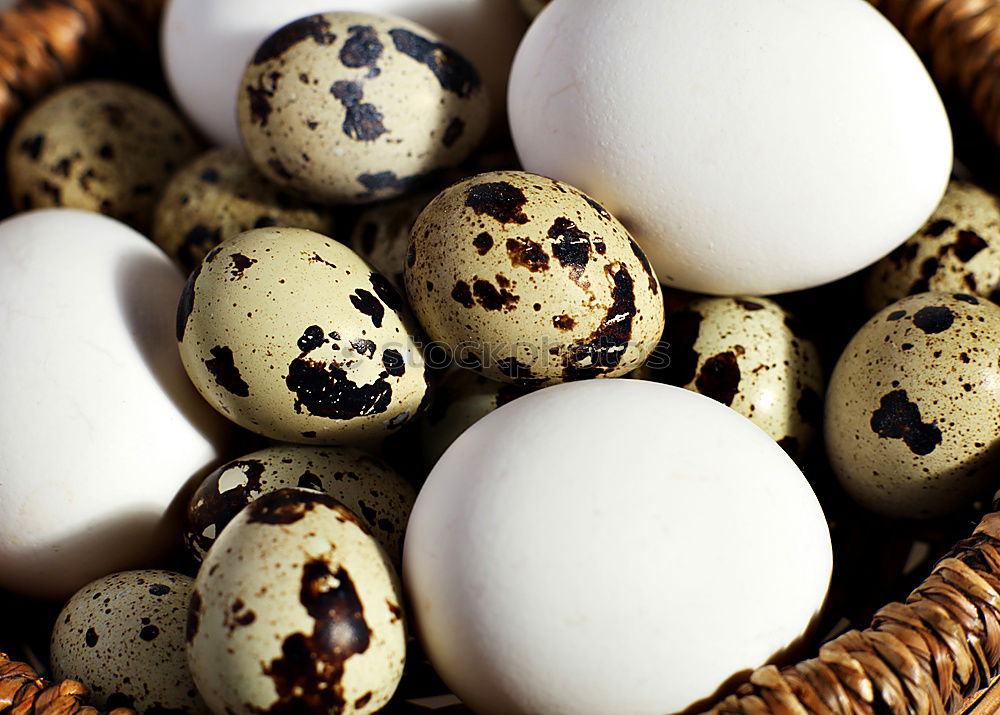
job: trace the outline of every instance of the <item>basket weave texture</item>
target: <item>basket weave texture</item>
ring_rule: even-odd
[[[1000,712],[1000,702],[988,690],[1000,673],[1000,499],[969,538],[959,543],[904,603],[889,604],[878,612],[869,630],[848,632],[823,646],[818,657],[781,670],[771,665],[757,670],[740,690],[711,709],[711,715],[951,715],[962,712],[984,715]],[[0,125],[14,117],[37,98],[76,75],[95,54],[154,47],[157,22],[164,0],[24,0],[0,14]],[[994,144],[1000,147],[1000,0],[869,0],[899,28],[925,61],[942,92],[960,98],[974,114]],[[0,656],[0,715],[96,715],[98,710],[87,705],[88,688],[74,681],[52,684],[40,678],[30,666]],[[131,715],[130,709],[116,709],[111,715]]]

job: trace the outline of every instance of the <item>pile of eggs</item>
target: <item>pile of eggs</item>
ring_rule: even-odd
[[[376,712],[392,700],[417,643],[447,686],[475,713],[676,713],[706,699],[735,674],[762,665],[814,630],[833,570],[828,520],[801,467],[827,461],[844,490],[863,507],[892,518],[921,519],[959,511],[997,486],[1000,365],[1000,201],[974,184],[953,180],[949,121],[925,69],[894,28],[863,0],[812,2],[807,11],[778,0],[380,0],[359,8],[332,0],[170,0],[162,23],[164,64],[177,109],[149,91],[106,79],[68,85],[42,100],[18,122],[7,150],[7,178],[16,215],[0,223],[0,354],[12,377],[0,389],[0,588],[64,604],[50,638],[53,675],[86,682],[98,707],[181,713]],[[867,268],[864,298],[871,316],[842,351],[828,382],[818,347],[776,294],[818,286]]]

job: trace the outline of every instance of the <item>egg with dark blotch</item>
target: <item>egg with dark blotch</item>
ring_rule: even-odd
[[[393,469],[382,461],[360,450],[349,448],[280,445],[257,451],[222,465],[206,477],[189,502],[185,540],[190,552],[198,561],[202,560],[226,525],[247,505],[264,494],[290,487],[311,489],[329,494],[340,501],[360,517],[398,568],[401,559],[403,538],[410,511],[416,496],[415,489]]]
[[[845,490],[863,506],[888,516],[915,518],[937,517],[970,505],[976,497],[995,487],[995,475],[1000,462],[1000,395],[996,389],[1000,382],[1000,307],[984,299],[962,294],[923,293],[894,302],[870,319],[853,338],[840,357],[830,381],[825,406],[825,436],[829,461]]]
[[[187,665],[184,648],[189,601],[195,581],[188,576],[167,571],[139,570],[118,573],[94,581],[76,593],[63,608],[55,624],[51,641],[51,662],[56,682],[68,679],[86,683],[91,693],[91,704],[105,711],[121,707],[134,709],[138,714],[208,715],[209,710],[197,692]]]
[[[168,183],[157,205],[154,217],[152,239],[184,269],[189,272],[216,246],[224,240],[251,229],[274,226],[305,228],[329,235],[333,228],[332,214],[329,210],[297,200],[268,181],[257,171],[243,150],[236,148],[217,148],[204,153],[178,171]]]
[[[18,211],[49,207],[66,207],[102,213],[118,219],[145,233],[149,231],[157,198],[176,169],[196,154],[199,148],[198,141],[177,112],[161,99],[145,90],[119,82],[96,80],[69,85],[39,102],[21,119],[9,143],[7,154],[7,176],[13,204]]]
[[[406,640],[401,587],[385,553],[356,516],[330,495],[299,489],[285,489],[265,495],[243,510],[224,530],[199,571],[191,601],[187,633],[188,662],[199,691],[213,712],[235,715],[257,715],[262,712],[375,713],[388,702],[400,681],[405,661]]]
[[[329,203],[367,203],[400,195],[438,171],[461,163],[481,141],[490,119],[488,96],[475,67],[441,38],[419,24],[399,17],[347,12],[332,12],[299,19],[276,31],[262,43],[246,69],[239,90],[239,123],[243,141],[257,167],[270,179],[313,200]]]
[[[867,274],[865,292],[868,308],[874,313],[890,303],[909,295],[930,291],[961,292],[996,300],[1000,293],[1000,198],[970,183],[953,180],[939,206],[921,229],[909,239],[872,267]]]
[[[421,212],[437,194],[437,190],[420,192],[413,195],[379,203],[364,209],[358,216],[349,238],[348,245],[374,268],[387,277],[401,292],[405,292],[404,266],[411,228]]]
[[[817,349],[811,341],[802,336],[800,327],[790,314],[773,301],[758,297],[728,298],[699,296],[669,290],[665,291],[667,309],[666,326],[661,347],[647,362],[642,377],[686,388],[708,396],[730,407],[751,420],[776,440],[789,455],[798,460],[806,456],[819,435],[823,408],[824,378]]]
[[[644,254],[622,225],[596,201],[564,183],[524,172],[502,171],[477,175],[447,188],[426,207],[412,228],[404,274],[411,307],[430,337],[451,349],[458,365],[481,372],[485,377],[528,387],[589,378],[622,376],[640,365],[657,344],[664,325],[664,305],[657,278]]]
[[[177,316],[177,337],[184,368],[203,397],[223,414],[252,432],[287,442],[349,445],[374,444],[416,416],[426,389],[425,366],[416,340],[417,328],[405,310],[403,300],[385,277],[375,272],[347,247],[316,232],[294,228],[253,229],[221,244],[192,273],[181,296]]]
[[[470,426],[496,409],[528,393],[531,389],[487,379],[476,373],[468,370],[452,370],[434,385],[428,407],[420,419],[420,443],[425,465],[429,468],[433,466],[452,443]]]

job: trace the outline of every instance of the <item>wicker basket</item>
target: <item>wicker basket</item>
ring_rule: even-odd
[[[983,715],[1000,712],[1000,494],[997,501],[968,538],[960,541],[903,603],[893,603],[878,610],[869,629],[849,631],[820,647],[818,657],[781,669],[772,665],[757,670],[737,692],[714,705],[704,705],[712,713],[757,715],[854,714]],[[0,123],[5,123],[41,95],[79,73],[96,58],[131,57],[127,65],[155,75],[145,83],[160,86],[153,53],[158,16],[164,0],[21,0],[15,7],[0,13]],[[869,0],[897,26],[923,56],[952,110],[959,151],[967,165],[980,169],[979,181],[1000,188],[1000,160],[1000,0]],[[0,715],[96,713],[87,703],[86,685],[69,681],[54,685],[40,678],[31,666],[0,656]],[[835,584],[832,601],[854,599],[854,613],[871,613],[874,609],[862,595],[898,593],[900,567],[920,527],[880,524],[878,536],[893,554]],[[954,533],[968,534],[970,520],[930,527],[940,542]],[[0,637],[4,626],[21,615],[0,607]],[[859,545],[856,539],[842,538],[838,554]],[[848,509],[845,519],[871,519]],[[843,336],[842,346],[857,325],[846,325]],[[417,664],[427,679],[435,679],[425,664]],[[148,58],[144,64],[130,61],[135,54]],[[825,288],[808,300],[823,301]]]

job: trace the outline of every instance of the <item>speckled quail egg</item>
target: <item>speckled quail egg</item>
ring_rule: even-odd
[[[436,195],[437,191],[422,191],[413,195],[375,204],[362,211],[358,217],[350,236],[348,245],[373,267],[387,277],[401,291],[405,291],[403,270],[411,228],[420,213]]]
[[[102,709],[133,707],[140,715],[185,714],[208,714],[208,709],[196,691],[185,657],[185,628],[194,579],[181,574],[157,570],[139,570],[118,573],[97,580],[77,592],[64,607],[56,622],[51,638],[51,661],[56,680],[73,679],[84,683],[91,689],[93,704]]]
[[[473,65],[425,27],[399,17],[340,12],[305,17],[283,27],[263,42],[244,73],[238,104],[241,135],[254,163],[271,179],[312,199],[332,203],[363,203],[399,195],[434,171],[460,163],[477,146],[489,123],[489,98]]]
[[[250,229],[274,226],[284,226],[304,228],[330,235],[333,227],[331,212],[297,200],[268,181],[258,172],[244,152],[238,148],[216,148],[202,154],[175,174],[168,184],[155,209],[152,239],[188,272],[213,248],[224,240]]]
[[[921,230],[870,269],[867,276],[865,294],[869,309],[874,312],[905,296],[929,291],[960,292],[995,299],[1000,295],[1000,199],[971,183],[952,180],[941,203]]]
[[[984,299],[962,294],[924,293],[902,299],[879,312],[862,327],[842,353],[830,381],[825,406],[825,437],[830,462],[843,487],[864,507],[891,516],[917,518],[939,516],[969,504],[981,491],[995,487],[997,467],[1000,462],[1000,393],[996,390],[1000,382],[1000,307]]]
[[[639,366],[656,345],[664,325],[663,300],[656,277],[643,252],[620,223],[597,202],[563,182],[523,172],[503,171],[478,175],[447,188],[425,208],[412,229],[405,269],[406,289],[415,314],[432,339],[453,349],[458,364],[481,372],[486,377],[525,386],[537,386],[584,378],[621,376]]]
[[[190,276],[178,305],[177,334],[183,364],[194,384],[210,404],[244,428],[278,440],[303,443],[371,444],[407,422],[417,413],[426,389],[425,366],[415,341],[416,327],[404,311],[402,298],[382,275],[374,272],[350,249],[320,234],[303,229],[272,227],[248,231],[216,247]]]
[[[795,459],[803,458],[819,434],[823,405],[824,380],[817,349],[811,341],[801,336],[798,325],[788,313],[773,301],[761,298],[740,298],[704,297],[667,290],[665,294],[667,308],[666,327],[661,348],[654,357],[666,357],[659,366],[651,358],[647,378],[683,387],[708,396],[731,407],[755,423],[773,438]]]
[[[188,528],[185,539],[192,554],[200,561],[223,529],[242,508],[263,494],[289,487],[305,488],[324,492],[339,500],[360,517],[398,567],[400,562],[406,525],[416,494],[414,488],[394,470],[382,461],[360,450],[349,448],[278,445],[261,450],[224,464],[206,477],[189,502],[187,518]]]
[[[434,385],[428,408],[420,420],[420,444],[426,467],[432,467],[446,450],[467,428],[499,407],[529,392],[529,388],[494,381],[468,370],[452,370]]]
[[[7,154],[7,170],[10,193],[16,210],[49,207],[67,207],[100,212],[119,219],[145,233],[149,230],[156,200],[173,172],[198,152],[197,140],[174,109],[147,91],[118,82],[99,80],[69,85],[35,105],[19,123],[11,139]]]
[[[262,496],[245,509],[224,530],[199,571],[192,600],[188,628],[188,661],[199,690],[215,714],[250,715],[262,713],[373,713],[386,704],[399,683],[405,660],[405,629],[399,581],[383,551],[354,514],[328,494],[298,489],[285,489]]]

